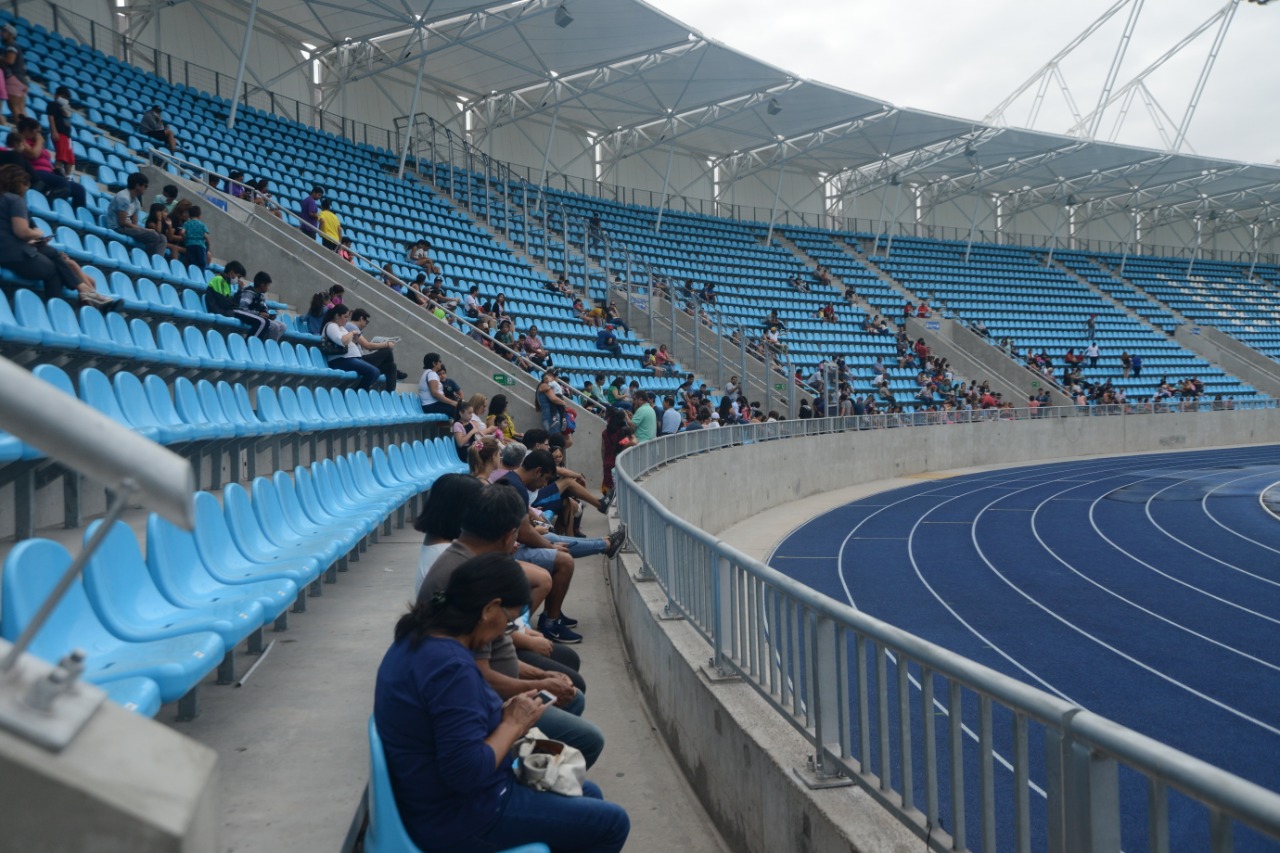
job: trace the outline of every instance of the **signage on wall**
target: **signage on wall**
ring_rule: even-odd
[[[514,379],[503,373],[496,373],[492,375],[493,381],[497,384],[504,386],[513,386],[516,384]]]
[[[936,331],[940,330],[940,321],[927,321],[925,325],[926,330],[932,331]]]

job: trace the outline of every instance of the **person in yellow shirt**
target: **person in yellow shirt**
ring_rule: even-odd
[[[326,198],[321,202],[320,211],[318,215],[320,235],[324,245],[328,250],[336,251],[341,241],[341,226],[339,217],[332,209],[332,200]]]

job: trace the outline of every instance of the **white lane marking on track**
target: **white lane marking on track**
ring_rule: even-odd
[[[1187,541],[1171,533],[1154,518],[1150,508],[1153,500],[1161,493],[1177,484],[1172,484],[1149,497],[1144,508],[1147,517],[1151,524],[1167,537],[1199,555],[1264,583],[1280,587],[1280,581],[1258,575],[1232,563],[1227,562],[1192,545]],[[1213,492],[1231,484],[1261,476],[1257,473],[1225,481],[1207,491],[1200,501],[1201,511],[1212,518],[1208,511],[1206,501]],[[1272,551],[1277,550],[1262,543],[1254,542],[1262,547]]]
[[[1032,533],[1043,549],[1075,575],[1127,605],[1158,620],[1178,630],[1183,631],[1197,638],[1266,667],[1280,672],[1280,666],[1269,662],[1192,629],[1154,611],[1130,599],[1085,574],[1052,550],[1040,535],[1038,528],[1039,513],[1042,508],[1053,500],[1057,496],[1050,496],[1037,506],[1036,511],[1031,520]],[[1137,560],[1126,552],[1120,552]],[[1069,491],[1077,487],[1063,491]]]
[[[1279,549],[1258,541],[1228,526],[1222,522],[1209,510],[1207,500],[1212,492],[1202,497],[1202,505],[1207,516],[1216,524],[1227,532],[1265,549],[1276,553],[1280,553]],[[1280,480],[1261,489],[1256,497],[1262,511],[1280,520],[1280,516],[1268,506],[1264,500],[1264,496],[1267,491],[1280,485]]]
[[[1090,524],[1096,535],[1117,551],[1150,571],[1199,594],[1230,607],[1275,624],[1280,624],[1280,620],[1254,610],[1215,594],[1165,572],[1122,547],[1101,531],[1095,518],[1096,505],[1117,489],[1113,489],[1096,498],[1090,506],[1088,515]],[[1154,476],[1131,482],[1129,485],[1159,478]]]
[[[1276,735],[1280,735],[1280,730],[1187,685],[1124,652],[1081,628],[1048,607],[1009,581],[987,558],[977,540],[977,531],[980,520],[986,509],[984,508],[975,519],[971,534],[972,541],[980,557],[997,576],[1036,607],[1071,630],[1146,671],[1225,711]]]

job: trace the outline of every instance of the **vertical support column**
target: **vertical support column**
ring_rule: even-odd
[[[234,128],[239,104],[242,96],[242,87],[252,35],[258,7],[258,0],[252,0],[246,22],[246,28],[241,50],[234,84],[232,100],[227,124],[228,128]]]
[[[669,145],[667,162],[664,174],[664,178],[659,207],[654,229],[654,234],[659,234],[661,231],[662,220],[664,212],[667,206],[667,195],[669,187],[669,181],[672,164],[674,149],[674,137]]]
[[[411,99],[409,112],[408,123],[398,166],[397,177],[403,179],[409,148],[416,133],[416,115],[422,81],[424,76],[428,53],[425,48],[425,44],[420,44],[422,53]],[[453,174],[450,181],[451,190],[456,191],[453,185]]]

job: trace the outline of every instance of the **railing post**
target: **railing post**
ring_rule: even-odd
[[[839,761],[827,761],[829,755],[838,758],[846,755],[844,744],[847,729],[845,707],[848,694],[848,660],[837,624],[828,617],[814,615],[808,652],[808,670],[805,675],[809,691],[813,752],[806,768],[797,768],[796,773],[809,788],[843,787],[854,783],[841,772]]]
[[[710,664],[716,675],[723,676],[728,674],[728,669],[725,665],[726,646],[729,654],[734,651],[733,639],[735,622],[734,615],[734,598],[731,593],[733,580],[733,569],[727,557],[717,554],[713,551],[710,555],[715,562],[715,569],[712,576],[712,585],[714,622],[712,634],[713,652]]]

